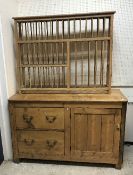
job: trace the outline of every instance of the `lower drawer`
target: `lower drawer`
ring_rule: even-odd
[[[32,158],[35,156],[42,156],[40,157],[47,155],[51,156],[58,155],[64,155],[64,134],[63,132],[49,131],[17,131],[18,150],[20,156],[27,155],[27,156]]]

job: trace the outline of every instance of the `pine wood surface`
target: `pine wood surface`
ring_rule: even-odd
[[[13,157],[16,162],[23,158],[35,159],[54,160],[85,162],[100,163],[105,163],[114,164],[116,168],[120,169],[122,164],[123,158],[123,146],[127,99],[125,98],[119,90],[112,90],[111,94],[63,94],[17,94],[9,99],[9,104],[10,116],[11,120],[13,151]]]
[[[112,89],[110,94],[16,94],[9,98],[9,101],[29,101],[33,102],[38,101],[56,102],[60,101],[73,102],[105,102],[126,102],[127,100],[127,98],[123,95],[119,89]]]

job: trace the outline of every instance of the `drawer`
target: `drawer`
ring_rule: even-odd
[[[16,108],[15,113],[16,111],[16,127],[20,129],[30,128],[35,129],[64,129],[64,108]]]
[[[54,155],[64,155],[64,132],[50,131],[17,131],[17,132],[18,150],[20,155],[27,155],[28,157],[33,156],[42,156],[40,157],[47,155],[51,156]]]

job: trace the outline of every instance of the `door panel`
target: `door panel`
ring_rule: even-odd
[[[102,117],[101,126],[102,124],[101,133],[101,151],[106,152],[112,152],[113,150],[114,133],[114,121],[115,123],[114,119],[114,115],[103,115]]]
[[[94,151],[99,151],[100,149],[100,139],[101,125],[98,123],[101,123],[101,116],[99,115],[88,115],[87,117],[88,121],[87,124],[88,136],[86,140],[87,140],[87,150]]]
[[[87,147],[86,143],[87,135],[87,115],[83,115],[77,114],[75,118],[73,119],[75,120],[74,123],[75,127],[74,128],[74,147],[78,150],[86,150],[86,145]]]
[[[118,158],[119,145],[120,133],[120,128],[117,126],[120,126],[121,118],[121,111],[118,109],[112,109],[114,110],[108,109],[104,110],[104,109],[100,110],[94,109],[89,110],[88,108],[73,108],[71,112],[71,154],[72,158],[76,158],[80,159],[84,158],[90,160],[94,159],[95,161],[98,160],[104,162],[108,157],[108,161],[112,163],[113,162],[115,163]],[[97,113],[99,112],[100,114]]]

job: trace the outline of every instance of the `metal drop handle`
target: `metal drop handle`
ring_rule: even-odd
[[[23,120],[27,123],[29,128],[34,128],[34,125],[32,124],[33,116],[29,116],[26,114],[23,115]]]
[[[57,143],[57,140],[46,140],[46,144],[47,144],[49,150],[53,148]]]
[[[25,144],[29,146],[31,146],[35,141],[32,139],[24,139]]]
[[[56,120],[56,116],[48,116],[46,113],[46,120],[50,123],[52,123]]]

